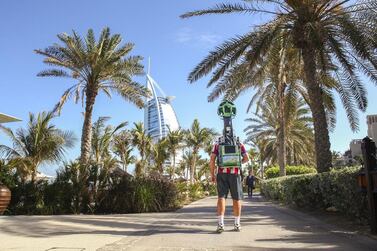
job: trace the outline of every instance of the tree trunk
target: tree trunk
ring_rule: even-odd
[[[172,170],[173,168],[172,173],[172,180],[174,180],[175,168],[175,163],[176,153],[174,150],[173,157],[173,163]]]
[[[314,49],[310,48],[310,45],[306,45],[308,46],[302,49],[304,64],[304,68],[306,80],[306,84],[308,89],[308,93],[310,101],[310,107],[312,112],[315,136],[316,163],[318,172],[324,172],[329,171],[332,164],[331,159],[330,143],[328,127],[327,121],[326,114],[323,102],[322,91],[317,81],[316,76],[316,68],[315,53]]]
[[[92,137],[92,114],[95,101],[97,94],[98,93],[92,90],[87,90],[86,93],[86,102],[84,118],[84,122],[82,131],[81,146],[81,157],[80,162],[85,165],[88,164],[90,156],[91,145]]]
[[[285,132],[285,90],[286,86],[285,67],[285,48],[283,47],[280,52],[279,72],[278,81],[279,81],[278,86],[278,99],[279,113],[278,111],[279,128],[277,138],[278,149],[277,150],[279,169],[280,169],[279,174],[281,176],[286,176],[286,155]]]
[[[190,182],[193,183],[195,179],[196,169],[196,162],[197,154],[198,150],[194,149],[192,154],[193,156],[192,162],[191,175]]]

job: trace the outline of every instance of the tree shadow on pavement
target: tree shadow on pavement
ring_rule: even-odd
[[[121,215],[75,215],[53,216],[16,216],[0,218],[1,232],[12,235],[41,238],[56,236],[82,234],[105,235],[114,235],[122,237],[139,237],[151,241],[171,240],[175,238],[180,238],[182,243],[186,247],[207,245],[211,247],[220,243],[224,239],[222,247],[234,250],[330,250],[377,250],[377,241],[368,238],[347,233],[326,224],[308,215],[289,209],[280,207],[257,197],[251,200],[245,200],[244,204],[242,221],[243,231],[239,233],[227,231],[221,235],[215,234],[216,221],[215,210],[216,198],[207,198],[175,212]],[[230,225],[234,222],[231,213],[231,206],[228,202],[226,220],[226,225]]]

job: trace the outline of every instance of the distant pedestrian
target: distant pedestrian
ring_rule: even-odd
[[[251,199],[253,194],[253,189],[255,188],[254,184],[255,182],[255,178],[253,172],[253,170],[251,170],[250,169],[249,174],[246,179],[246,184],[248,188],[248,195]]]

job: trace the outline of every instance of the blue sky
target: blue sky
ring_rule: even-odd
[[[14,129],[24,125],[29,112],[37,113],[46,110],[50,110],[73,81],[66,79],[40,78],[35,75],[46,67],[42,62],[42,57],[35,54],[33,50],[47,47],[57,41],[56,34],[75,30],[83,36],[89,28],[93,28],[97,34],[106,26],[111,28],[112,33],[120,33],[125,41],[135,43],[133,54],[145,57],[144,64],[147,65],[147,58],[151,57],[151,74],[167,94],[175,96],[174,106],[181,126],[187,129],[195,118],[199,119],[203,126],[212,127],[221,130],[222,122],[216,115],[216,109],[219,102],[207,103],[208,91],[205,78],[192,85],[187,83],[187,75],[198,62],[213,48],[224,40],[248,31],[253,24],[258,24],[264,20],[262,16],[234,15],[208,16],[182,20],[178,16],[187,11],[208,7],[219,1],[211,0],[162,0],[158,1],[146,0],[129,1],[113,0],[104,1],[96,0],[67,0],[63,1],[51,0],[19,0],[15,1],[0,1],[0,20],[2,25],[0,39],[0,111],[20,118],[25,121],[7,125]],[[369,105],[366,113],[360,113],[360,131],[353,134],[348,125],[345,114],[338,99],[337,127],[331,134],[332,150],[345,151],[351,139],[364,137],[366,133],[366,114],[372,114],[377,114],[377,100],[371,96],[377,89],[369,81],[365,81],[368,92]],[[126,120],[131,123],[143,120],[143,111],[139,110],[115,95],[111,100],[101,94],[96,102],[93,119],[103,116],[111,116],[110,124],[117,124]],[[81,105],[68,102],[64,108],[60,117],[53,122],[62,129],[74,131],[79,139],[83,120]],[[243,119],[247,118],[246,107],[252,92],[248,92],[236,101],[239,113],[234,122],[237,135],[244,139],[243,129],[246,125]],[[66,156],[71,159],[79,155],[79,141],[76,148]],[[9,144],[8,140],[0,132],[0,143]],[[140,83],[145,83],[145,78],[139,78]],[[46,172],[51,173],[46,167]]]

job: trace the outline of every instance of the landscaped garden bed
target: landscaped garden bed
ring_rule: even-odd
[[[360,192],[357,182],[357,177],[360,167],[348,167],[337,170],[316,174],[308,174],[288,176],[278,178],[268,179],[261,182],[261,193],[268,199],[275,200],[298,208],[326,210],[337,212],[355,219],[363,221],[368,218],[368,210],[366,196]]]

